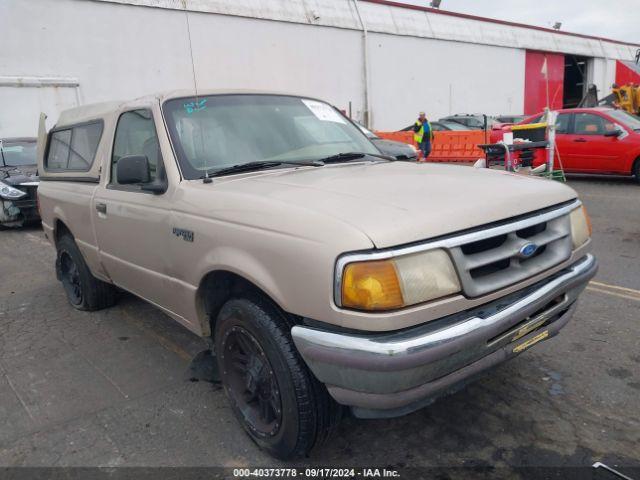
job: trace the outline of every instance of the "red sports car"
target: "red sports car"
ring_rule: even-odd
[[[581,173],[631,175],[640,183],[640,118],[621,110],[610,108],[578,108],[558,110],[556,141],[559,157],[555,159],[567,173]],[[493,144],[502,139],[503,132],[510,130],[510,124],[493,129],[491,133],[491,140]],[[544,120],[544,114],[538,114],[524,120],[521,124],[536,123]]]

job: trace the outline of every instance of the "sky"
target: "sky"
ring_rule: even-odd
[[[562,30],[640,44],[640,29],[637,24],[640,17],[640,0],[451,0],[442,0],[441,9],[523,23],[550,28],[556,22],[562,22]],[[424,6],[429,6],[431,0],[396,0],[401,2]]]

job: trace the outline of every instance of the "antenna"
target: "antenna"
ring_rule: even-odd
[[[195,69],[195,65],[193,53],[192,41],[189,18],[189,13],[187,9],[186,2],[183,2],[184,9],[187,28],[188,39],[189,43],[189,50],[192,69],[192,74],[193,82],[195,93],[195,98],[197,104],[199,102],[199,98],[197,81]],[[202,166],[205,173],[204,174],[203,183],[212,183],[212,180],[209,176],[208,167],[207,169],[206,161],[203,156]],[[201,145],[201,150],[204,150],[204,145],[202,135],[200,135]]]
[[[196,100],[198,96],[197,78],[196,78],[194,61],[192,44],[188,11],[186,8],[186,4],[184,4],[187,29],[189,45],[190,58],[191,62],[192,70],[192,75],[194,87],[196,94]]]

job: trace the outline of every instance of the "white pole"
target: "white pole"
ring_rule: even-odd
[[[555,142],[556,130],[556,126],[557,112],[547,109],[548,140],[547,151],[547,171],[549,174],[553,171],[554,163]]]
[[[544,61],[542,69],[542,72],[545,78],[546,90],[546,105],[548,109],[550,109],[550,105],[549,84],[548,63],[548,59],[545,53]]]

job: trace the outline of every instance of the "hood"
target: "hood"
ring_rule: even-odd
[[[407,158],[416,158],[416,152],[411,146],[407,144],[402,142],[384,139],[380,138],[372,139],[372,141],[378,148],[383,154],[390,155],[396,157],[404,154]]]
[[[305,208],[348,224],[365,234],[377,248],[386,248],[428,239],[517,216],[574,199],[577,195],[571,188],[554,181],[499,171],[460,166],[405,162],[368,162],[332,165],[291,170],[275,170],[232,177],[217,186],[221,189],[254,196],[268,209],[270,200]]]
[[[31,182],[38,181],[37,170],[37,165],[6,166],[0,165],[0,180],[10,185],[18,185],[25,182]]]

